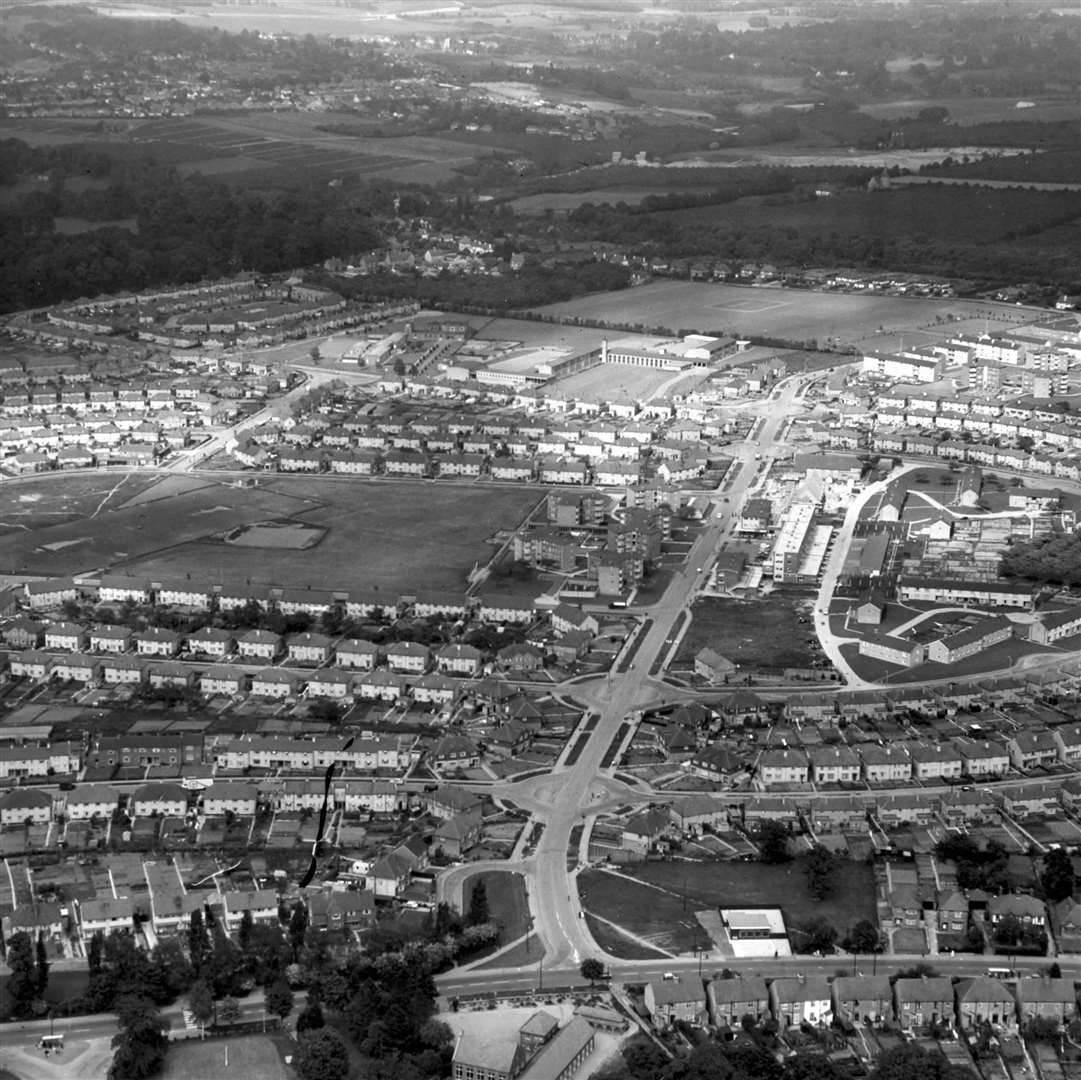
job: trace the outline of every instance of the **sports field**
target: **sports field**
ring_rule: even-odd
[[[161,1077],[165,1080],[286,1080],[290,1075],[270,1038],[256,1035],[237,1038],[215,1039],[204,1041],[192,1040],[173,1044],[169,1047]]]
[[[498,531],[514,528],[543,495],[540,489],[491,487],[467,484],[270,477],[255,488],[237,488],[230,483],[169,476],[128,506],[81,519],[0,535],[0,572],[54,575],[110,569],[144,576],[298,586],[399,590],[413,588],[461,590],[475,562],[483,566],[497,549],[489,542]],[[258,523],[283,519],[326,532],[318,543],[302,550],[281,546],[276,537],[264,548],[226,542],[232,531]],[[35,485],[19,485],[20,495],[48,494],[50,479],[43,476]]]
[[[684,393],[696,383],[705,381],[705,377],[701,372],[688,374],[678,372],[641,368],[620,364],[605,364],[557,381],[559,391],[569,396],[589,398],[603,395],[607,400],[623,403],[651,400],[657,394],[667,392],[679,385]]]
[[[1018,309],[985,301],[878,296],[676,281],[659,281],[630,289],[587,296],[537,309],[539,313],[561,317],[585,317],[624,325],[770,336],[800,341],[833,338],[854,342],[874,338],[880,329],[895,333],[922,328],[945,334],[952,328],[938,323],[951,318],[967,318],[979,311],[1017,319]]]

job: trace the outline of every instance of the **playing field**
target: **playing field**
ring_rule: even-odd
[[[292,1071],[287,1070],[272,1041],[262,1035],[208,1040],[204,1042],[193,1040],[170,1045],[161,1076],[163,1080],[269,1080],[288,1080]]]
[[[880,327],[887,332],[934,328],[942,335],[949,331],[936,320],[973,315],[975,308],[993,313],[1009,311],[1009,306],[980,301],[877,296],[674,281],[658,281],[646,285],[604,294],[597,294],[539,308],[539,313],[561,317],[586,317],[622,325],[694,330],[704,333],[755,334],[802,341],[835,338],[850,342],[873,339]]]
[[[666,392],[678,385],[684,393],[696,383],[706,381],[702,372],[689,374],[637,367],[621,364],[606,364],[567,377],[558,381],[558,390],[568,396],[589,398],[599,396],[618,403],[647,402],[659,393]]]
[[[543,496],[542,490],[446,483],[362,481],[309,478],[270,477],[255,488],[240,488],[224,482],[169,476],[129,505],[97,516],[0,535],[0,571],[54,575],[110,569],[158,578],[228,581],[320,588],[456,590],[463,588],[475,563],[485,564],[497,550],[490,541],[501,530],[513,529]],[[281,546],[276,535],[265,548],[227,543],[228,534],[247,525],[288,519],[325,532],[321,540],[304,550]],[[49,492],[50,479],[39,477],[37,485],[18,487],[21,495]]]

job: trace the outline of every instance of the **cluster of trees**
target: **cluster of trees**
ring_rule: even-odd
[[[1008,853],[1004,845],[993,838],[983,846],[969,834],[949,834],[934,847],[937,858],[955,861],[957,869],[958,885],[965,890],[980,889],[993,894],[1003,893],[1009,886],[1007,869]]]
[[[18,931],[8,939],[6,959],[10,972],[7,984],[7,993],[11,1003],[11,1015],[17,1019],[24,1019],[43,1013],[46,1009],[43,999],[48,985],[49,967],[46,944],[40,931],[35,943],[26,931]]]
[[[1076,586],[1081,585],[1081,536],[1073,533],[1041,538],[1028,542],[1014,542],[1005,549],[1000,566],[1000,572],[1003,576],[1059,585]]]
[[[333,288],[349,298],[363,301],[416,298],[421,305],[469,313],[492,314],[524,309],[565,300],[586,293],[622,289],[630,284],[630,273],[626,267],[599,261],[584,261],[548,266],[529,262],[516,274],[482,278],[444,274],[437,277],[403,276],[383,272],[347,281],[333,280]]]
[[[218,277],[245,269],[271,273],[373,249],[380,237],[370,217],[370,200],[355,198],[353,190],[314,183],[303,189],[236,190],[198,174],[184,178],[166,167],[147,174],[139,183],[100,196],[109,203],[101,213],[123,212],[135,217],[136,230],[110,226],[69,236],[54,231],[54,216],[62,206],[59,193],[31,193],[0,211],[0,312],[43,305],[77,297]]]
[[[809,199],[796,193],[774,196],[759,202],[716,203],[687,210],[646,210],[624,206],[582,206],[554,226],[566,240],[611,243],[649,257],[674,258],[723,256],[732,261],[769,261],[777,265],[846,265],[1011,282],[1024,279],[1070,287],[1077,274],[1065,226],[1077,216],[1077,196],[1070,192],[1032,192],[1014,189],[982,190],[977,200],[964,187],[932,186],[873,192],[850,192],[831,199]]]

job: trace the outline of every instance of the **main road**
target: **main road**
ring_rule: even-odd
[[[724,490],[728,503],[715,509],[692,546],[683,569],[674,575],[663,595],[652,607],[632,664],[616,677],[605,676],[567,688],[565,697],[576,697],[599,718],[573,764],[514,785],[521,805],[532,811],[532,824],[543,828],[534,852],[515,864],[526,876],[532,926],[543,952],[545,968],[574,970],[583,958],[599,958],[616,971],[621,961],[604,953],[589,934],[577,894],[577,852],[569,849],[574,826],[584,822],[587,828],[612,793],[617,756],[606,767],[601,763],[625,721],[660,699],[666,687],[649,673],[660,668],[671,647],[680,616],[687,612],[722,541],[733,533],[742,500],[757,480],[759,452],[755,447],[770,447],[793,412],[805,386],[815,376],[802,374],[788,379],[775,393],[754,437],[737,450],[742,463]]]

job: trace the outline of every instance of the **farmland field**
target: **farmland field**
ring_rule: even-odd
[[[161,1080],[219,1080],[227,1075],[238,1080],[287,1080],[292,1070],[287,1070],[272,1040],[263,1036],[246,1037],[198,1041],[192,1040],[169,1045]],[[228,1066],[224,1063],[228,1051]]]
[[[948,108],[951,122],[959,124],[970,124],[1011,120],[1037,122],[1076,120],[1078,103],[1061,100],[1034,98],[1025,99],[1033,102],[1032,107],[1017,108],[1019,97],[979,97],[967,96],[914,100],[903,100],[861,105],[860,111],[875,118],[886,119],[916,115],[921,109],[937,106]]]
[[[472,485],[271,477],[255,488],[238,488],[227,483],[169,476],[128,505],[87,520],[65,513],[64,523],[0,535],[0,568],[6,571],[54,575],[108,568],[139,575],[264,584],[398,590],[409,588],[462,589],[475,562],[483,565],[495,551],[487,542],[498,530],[514,528],[542,495],[539,489],[483,487]],[[300,551],[274,546],[257,549],[224,542],[228,532],[245,526],[287,518],[327,532],[315,546]],[[36,483],[18,485],[19,497],[50,496],[50,479],[39,478]],[[92,509],[93,496],[84,494],[82,504]]]
[[[538,313],[560,317],[583,317],[625,325],[662,326],[674,329],[685,328],[705,333],[717,330],[806,340],[835,336],[852,342],[873,337],[880,326],[895,331],[937,326],[936,319],[975,317],[977,312],[1017,319],[1019,308],[983,301],[875,296],[676,281],[660,281],[629,289],[584,297],[539,308]]]

